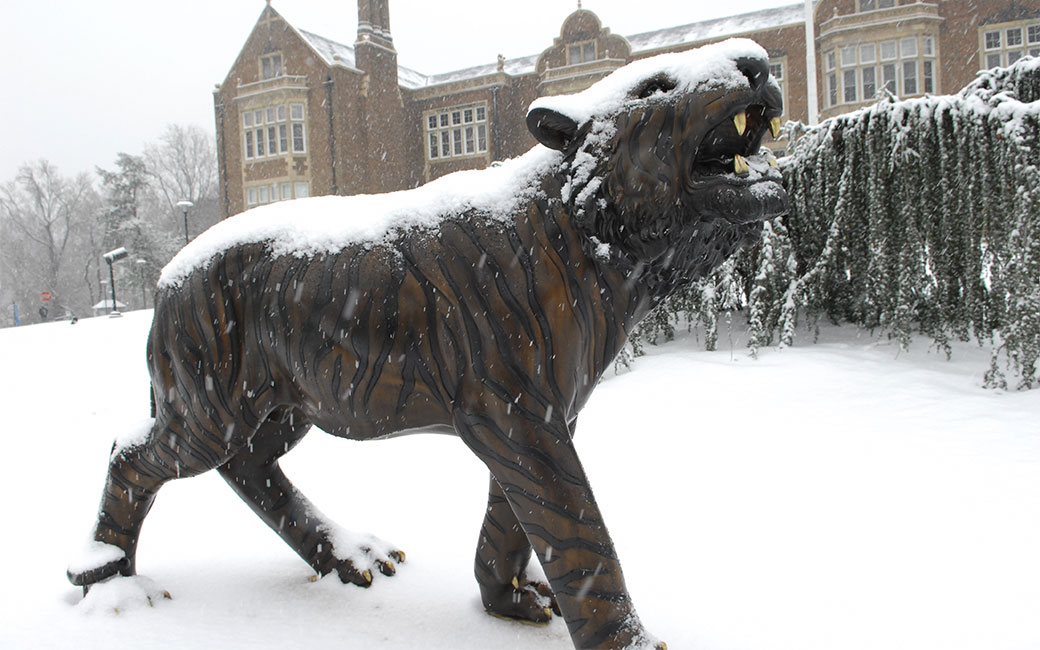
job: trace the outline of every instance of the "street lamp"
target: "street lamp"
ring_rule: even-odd
[[[109,317],[116,317],[121,316],[117,308],[114,277],[113,268],[113,263],[128,256],[128,252],[124,247],[120,247],[102,255],[109,266],[110,274],[110,279],[112,302],[112,310]]]
[[[188,209],[195,205],[189,200],[183,199],[185,200],[178,201],[176,205],[183,209],[185,237],[185,244],[189,243],[188,222]]]

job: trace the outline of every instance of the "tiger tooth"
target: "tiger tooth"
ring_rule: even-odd
[[[518,579],[517,577],[514,577],[512,581],[512,585],[515,590],[519,590],[520,588],[519,584]]]
[[[768,162],[769,165],[773,167],[778,168],[779,166],[778,161],[773,157],[769,157]]]
[[[774,117],[770,119],[769,124],[770,130],[773,137],[775,139],[779,137],[781,129],[781,121],[779,117]]]
[[[744,176],[748,174],[750,170],[749,166],[745,158],[738,154],[734,156],[734,172],[738,175]]]
[[[746,128],[747,120],[747,116],[745,112],[741,112],[735,115],[734,115],[733,119],[738,135],[744,135]]]

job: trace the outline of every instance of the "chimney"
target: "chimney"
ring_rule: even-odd
[[[370,42],[392,50],[393,43],[390,31],[389,10],[389,0],[358,0],[358,28],[357,43]]]

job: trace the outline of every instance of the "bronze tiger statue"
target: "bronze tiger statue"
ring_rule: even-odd
[[[146,440],[113,449],[93,540],[97,559],[69,570],[71,583],[87,587],[118,574],[133,575],[140,528],[161,485],[214,469],[315,572],[367,587],[377,572],[392,576],[405,553],[375,538],[342,536],[285,477],[277,461],[314,426],[336,436],[365,441],[419,430],[455,433],[490,468],[490,496],[476,552],[475,573],[485,608],[494,615],[538,623],[562,614],[576,648],[664,648],[637,619],[614,547],[572,441],[578,413],[638,322],[669,294],[711,271],[741,246],[757,241],[763,221],[786,213],[787,199],[775,161],[759,147],[765,132],[778,133],[781,97],[763,49],[749,41],[730,41],[684,53],[663,55],[627,65],[576,96],[539,98],[528,112],[527,127],[541,144],[523,157],[486,170],[450,175],[413,191],[366,197],[320,197],[262,207],[223,221],[188,245],[162,273],[147,349],[155,422]],[[533,547],[549,585],[524,576]],[[349,230],[377,212],[387,221],[373,232]],[[427,198],[439,207],[422,211]]]

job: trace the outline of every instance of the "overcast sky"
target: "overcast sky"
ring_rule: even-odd
[[[6,64],[4,101],[0,102],[0,117],[8,135],[0,149],[0,183],[13,179],[20,164],[40,158],[49,159],[66,176],[93,171],[96,164],[111,169],[117,151],[140,154],[145,143],[156,141],[167,123],[194,124],[213,130],[212,87],[223,80],[264,7],[266,0],[0,0],[5,22],[0,39],[0,59]],[[428,75],[494,61],[499,52],[509,58],[538,53],[553,42],[566,16],[577,8],[577,0],[439,0],[391,0],[391,28],[401,64]],[[680,0],[584,0],[584,8],[594,11],[612,32],[624,35],[792,3],[798,0],[743,0],[739,3]],[[356,36],[357,9],[355,0],[273,0],[273,7],[295,26],[350,45]]]

